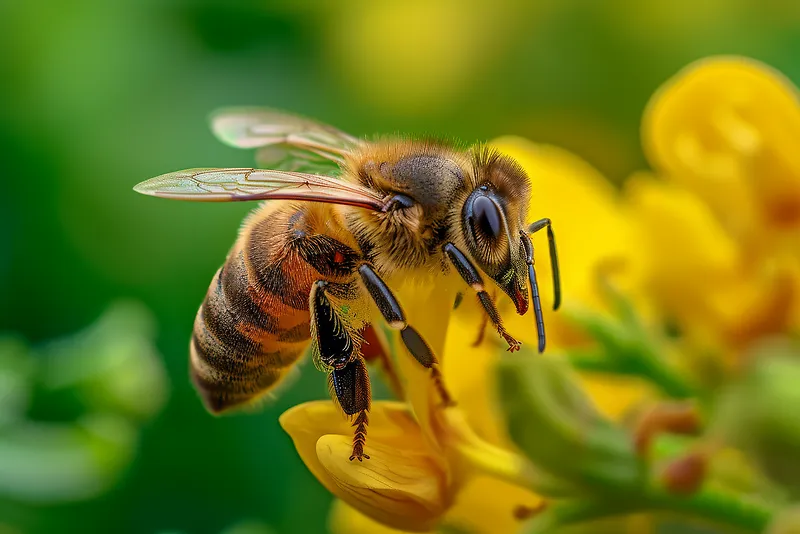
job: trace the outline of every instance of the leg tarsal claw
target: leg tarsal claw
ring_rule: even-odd
[[[364,443],[361,441],[357,441],[354,443],[352,455],[350,456],[349,460],[352,461],[356,459],[360,462],[364,459],[370,459],[369,455],[364,453],[363,447]]]
[[[498,330],[499,333],[508,344],[509,345],[507,351],[511,352],[515,352],[519,350],[522,344],[522,343],[517,340],[509,334],[502,328]]]

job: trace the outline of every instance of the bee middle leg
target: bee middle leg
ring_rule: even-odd
[[[431,370],[431,378],[445,407],[454,406],[455,402],[445,386],[438,362],[433,352],[418,332],[407,322],[402,308],[394,295],[386,284],[369,264],[364,263],[358,267],[358,271],[364,284],[373,300],[386,321],[392,329],[399,330],[403,341],[407,349],[417,361],[425,367]]]
[[[488,326],[489,320],[489,316],[487,313],[483,313],[481,319],[480,325],[476,337],[471,346],[474,347],[479,347],[482,343],[485,337],[485,333]],[[495,297],[493,292],[490,296],[494,301]]]
[[[328,296],[328,291],[346,296],[352,292],[346,284],[337,284],[324,281],[318,281],[313,285],[310,297],[310,306],[312,333],[315,344],[315,358],[325,367],[329,369],[329,387],[332,396],[346,414],[353,419],[354,434],[351,460],[369,459],[369,455],[364,453],[368,421],[368,415],[371,405],[371,385],[365,362],[360,352],[359,340],[348,324],[341,311],[336,309]]]

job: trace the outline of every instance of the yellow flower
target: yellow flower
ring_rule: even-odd
[[[734,238],[750,247],[771,237],[762,232],[789,232],[796,236],[800,226],[800,160],[797,156],[797,141],[800,137],[800,105],[796,88],[778,72],[752,59],[723,57],[703,60],[689,66],[664,85],[652,98],[643,120],[643,143],[649,158],[660,174],[694,192],[706,202]]]
[[[689,66],[664,85],[653,97],[644,116],[642,136],[645,150],[661,181],[645,174],[634,176],[626,185],[626,200],[639,233],[637,246],[645,248],[643,269],[645,287],[668,317],[674,318],[694,345],[735,353],[758,337],[797,328],[800,322],[800,159],[796,155],[800,132],[800,105],[795,87],[777,72],[752,60],[725,57],[704,60]]]

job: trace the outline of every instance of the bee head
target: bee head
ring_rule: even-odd
[[[528,177],[515,160],[483,147],[473,149],[473,188],[464,199],[459,216],[461,231],[466,248],[481,270],[495,281],[514,303],[519,314],[524,314],[528,308],[527,265],[525,259],[525,250],[519,234],[524,230],[530,189]]]

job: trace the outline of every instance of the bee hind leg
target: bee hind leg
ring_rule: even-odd
[[[371,385],[365,362],[360,353],[359,339],[341,316],[342,311],[334,307],[327,295],[327,291],[340,291],[345,294],[349,293],[346,287],[324,281],[318,281],[313,285],[310,297],[310,307],[312,331],[315,348],[315,360],[319,360],[320,366],[329,369],[329,388],[333,399],[353,421],[354,433],[351,460],[369,459],[369,455],[364,453],[368,421],[368,414],[371,404]]]
[[[445,386],[439,367],[437,359],[428,345],[417,331],[407,323],[404,313],[398,301],[385,283],[370,265],[365,263],[359,266],[358,270],[364,284],[373,300],[386,321],[392,329],[400,330],[401,337],[407,349],[417,361],[425,367],[431,370],[431,378],[438,392],[444,407],[454,406],[455,402]]]
[[[341,369],[334,369],[330,375],[330,385],[334,396],[345,413],[353,419],[354,434],[352,454],[349,459],[362,461],[371,458],[363,451],[366,440],[368,420],[368,414],[371,402],[371,391],[370,380],[364,360],[360,356]]]

